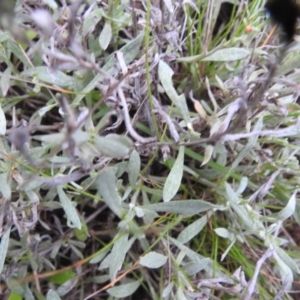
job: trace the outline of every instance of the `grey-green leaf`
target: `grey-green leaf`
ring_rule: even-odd
[[[125,45],[125,46],[118,50],[122,52],[125,63],[126,63],[127,66],[136,56],[139,53],[141,44],[142,41],[144,36],[144,32],[141,32],[136,38]],[[94,89],[103,79],[104,78],[103,74],[99,73],[94,77],[93,78],[90,82],[82,91],[82,93],[78,94],[75,98],[72,104],[75,106],[79,105],[80,101],[84,98],[86,93],[88,93]],[[113,52],[109,57],[103,68],[103,70],[107,72],[111,75],[113,75],[115,68],[114,64],[115,62],[115,55]]]
[[[205,215],[189,225],[181,232],[180,233],[177,239],[180,242],[184,244],[196,236],[204,227],[207,223],[208,219],[212,214],[212,212],[207,212],[209,213]]]
[[[163,191],[163,201],[165,202],[169,202],[176,194],[180,186],[182,178],[183,173],[184,159],[184,146],[180,146],[179,149],[178,155],[172,168],[166,180]]]
[[[191,125],[190,116],[186,101],[184,94],[183,94],[179,96],[173,86],[172,77],[174,73],[170,66],[165,63],[164,61],[160,60],[158,67],[158,70],[159,78],[166,93],[172,102],[176,105],[185,121],[188,127],[191,128]]]
[[[50,289],[47,293],[46,298],[48,300],[61,300],[61,299],[58,294],[54,290]]]
[[[278,214],[278,218],[283,221],[287,219],[294,214],[296,206],[296,191],[289,200],[287,204]],[[273,214],[272,216],[274,216]]]
[[[28,69],[22,72],[21,75],[27,77],[32,77],[37,76],[38,79],[47,83],[53,84],[62,87],[68,87],[74,84],[75,80],[73,77],[67,75],[60,71],[52,71],[48,68],[44,66],[40,66],[29,69]]]
[[[0,135],[5,135],[6,129],[6,118],[2,108],[0,104]]]
[[[71,201],[64,191],[61,185],[60,184],[57,188],[58,195],[60,200],[60,202],[68,218],[76,228],[81,229],[82,225],[80,219],[76,210]]]
[[[158,212],[168,212],[182,214],[196,214],[215,208],[223,208],[221,207],[202,200],[182,200],[180,201],[173,201],[164,203],[160,203],[147,205],[141,208],[144,208]]]
[[[140,156],[136,150],[133,150],[129,158],[128,167],[128,173],[130,185],[133,187],[135,186],[139,175],[141,164]]]
[[[2,237],[1,239],[0,246],[0,275],[2,272],[3,268],[9,245],[9,241],[11,228],[10,226],[5,232]]]
[[[118,298],[122,298],[127,297],[133,294],[137,289],[140,285],[140,282],[138,281],[134,281],[132,282],[127,283],[117,286],[113,287],[107,290],[108,294],[114,297]]]
[[[102,196],[104,201],[107,205],[117,216],[121,217],[124,212],[123,208],[121,206],[121,199],[116,190],[116,179],[115,174],[117,169],[115,168],[108,167],[99,172],[99,173],[95,182],[98,188],[98,193]]]
[[[8,173],[1,173],[0,176],[0,191],[4,199],[9,200],[11,197],[11,188],[9,184],[8,179],[9,178]]]
[[[95,147],[100,151],[102,155],[109,157],[116,158],[121,158],[129,154],[130,151],[132,146],[132,142],[131,139],[125,136],[115,135],[110,135],[105,137],[95,136],[94,143],[95,143]]]
[[[110,254],[109,269],[109,273],[111,281],[113,281],[116,277],[117,273],[121,268],[125,259],[126,254],[129,249],[128,248],[129,243],[128,238],[129,234],[125,234],[119,238],[117,235],[116,240]]]
[[[252,53],[248,50],[243,48],[239,48],[234,47],[230,48],[227,48],[219,50],[206,57],[201,60],[204,61],[232,61],[239,60],[245,58],[251,54]]]
[[[158,268],[164,265],[168,259],[167,256],[165,256],[159,253],[152,251],[148,253],[140,258],[140,264],[148,268],[154,268],[152,269]]]
[[[208,264],[210,260],[209,258],[205,258],[198,261],[192,261],[188,263],[183,266],[183,269],[186,275],[191,276],[192,276],[198,273],[204,269],[205,269]]]
[[[1,84],[2,94],[4,97],[6,96],[10,86],[10,80],[11,72],[11,68],[9,67],[7,67],[2,76],[1,80]]]
[[[106,50],[111,40],[112,36],[112,30],[110,22],[106,21],[108,22],[105,22],[104,26],[99,37],[99,41],[100,47],[104,50]]]

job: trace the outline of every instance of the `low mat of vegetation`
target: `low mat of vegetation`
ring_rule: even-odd
[[[285,6],[277,10],[278,0],[269,1],[267,6],[277,24],[270,22],[263,0],[241,1],[179,0],[141,1],[127,0],[117,1],[18,0],[0,2],[0,237],[0,298],[12,300],[53,299],[130,299],[179,300],[204,299],[295,299],[299,293],[300,241],[299,165],[300,151],[300,80],[299,37],[297,33],[297,6],[290,1],[284,1],[293,14],[280,15]]]

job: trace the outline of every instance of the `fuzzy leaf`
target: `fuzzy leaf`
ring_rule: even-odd
[[[165,202],[169,202],[176,194],[180,186],[182,178],[183,173],[184,157],[184,146],[180,146],[179,149],[178,155],[172,168],[166,180],[163,191],[163,201]]]
[[[183,94],[179,96],[173,86],[172,77],[174,73],[170,66],[165,63],[164,61],[160,60],[159,64],[158,69],[159,78],[166,93],[170,99],[176,106],[179,110],[186,123],[189,128],[191,128],[190,114],[189,113],[186,101],[184,94]]]
[[[204,269],[205,269],[210,260],[208,259],[210,258],[205,258],[199,261],[192,261],[188,263],[183,266],[183,269],[186,275],[191,276],[192,276],[198,273]]]
[[[11,68],[9,67],[8,66],[4,72],[3,71],[3,76],[1,78],[1,85],[2,93],[4,97],[6,96],[10,86],[10,80],[11,72]]]
[[[58,294],[54,290],[50,289],[47,293],[46,298],[48,300],[61,300],[61,299]]]
[[[133,187],[135,186],[138,179],[139,174],[140,170],[141,164],[140,156],[136,150],[133,150],[130,156],[128,164],[128,173],[130,185]]]
[[[144,266],[146,267],[155,269],[160,267],[164,265],[168,259],[167,256],[165,256],[159,253],[152,251],[141,257],[139,263]]]
[[[137,289],[140,285],[140,282],[138,281],[132,281],[134,282],[127,283],[107,289],[107,293],[112,296],[118,298],[122,298],[127,297],[133,294]]]
[[[28,77],[32,77],[37,76],[38,79],[47,83],[53,84],[62,87],[68,87],[74,84],[75,80],[73,77],[67,75],[60,71],[52,71],[48,68],[44,66],[39,66],[24,71],[20,74],[23,76]]]
[[[1,173],[0,176],[0,191],[4,199],[9,200],[11,197],[11,188],[8,182],[8,173]]]
[[[112,30],[110,22],[105,22],[103,29],[99,37],[99,43],[102,49],[105,50],[106,50],[111,40],[112,36]]]
[[[6,118],[2,108],[0,104],[0,135],[5,135],[6,129]]]
[[[67,216],[68,220],[70,220],[75,227],[79,229],[82,227],[80,219],[76,210],[71,201],[64,191],[61,185],[60,184],[57,188],[58,195],[60,200],[60,202]]]
[[[196,214],[215,208],[221,208],[221,206],[218,206],[205,201],[199,200],[183,200],[179,201],[174,201],[163,203],[152,204],[141,207],[149,210],[153,210],[157,212],[168,212],[182,214]]]
[[[100,151],[102,155],[109,157],[116,158],[121,158],[129,154],[130,151],[132,146],[132,140],[125,136],[115,135],[110,135],[108,136],[103,137],[97,136],[95,136],[94,143],[96,148]]]
[[[119,238],[117,235],[116,240],[110,254],[109,267],[109,273],[111,281],[113,281],[116,277],[117,273],[121,268],[125,259],[126,254],[130,247],[132,243],[132,240],[128,241],[128,234],[125,234]]]
[[[242,59],[250,55],[252,53],[248,50],[243,48],[238,48],[232,47],[234,48],[227,48],[219,50],[208,56],[207,56],[201,60],[204,61],[233,61]]]
[[[121,204],[121,199],[116,190],[116,179],[115,175],[116,171],[116,168],[115,168],[108,167],[99,172],[99,173],[96,180],[96,184],[98,188],[98,193],[102,196],[104,201],[109,208],[118,216],[121,217],[124,212],[122,207]]]
[[[2,237],[1,239],[0,246],[0,275],[2,272],[3,268],[9,245],[9,241],[11,228],[10,226],[5,232]]]
[[[208,219],[212,214],[211,212],[208,212],[208,214],[202,217],[189,225],[181,232],[180,233],[177,239],[179,242],[183,243],[183,244],[187,242],[197,235],[200,231],[201,232],[204,227],[207,223]]]
[[[205,148],[204,158],[202,163],[201,166],[203,166],[208,163],[211,158],[211,157],[213,153],[214,147],[211,145],[207,145]]]
[[[283,221],[287,219],[294,214],[296,206],[296,191],[289,200],[287,204],[278,214],[278,218]],[[271,215],[274,216],[274,215],[275,214]]]

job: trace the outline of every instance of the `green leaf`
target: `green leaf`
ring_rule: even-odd
[[[80,219],[76,210],[72,203],[72,202],[69,198],[65,193],[61,185],[59,185],[58,187],[57,185],[57,190],[60,201],[61,204],[67,216],[68,220],[70,220],[75,227],[79,229],[82,227]]]
[[[179,201],[174,201],[163,203],[152,204],[143,206],[142,208],[159,212],[168,212],[182,214],[196,214],[215,208],[223,208],[223,207],[215,205],[205,201],[199,200],[183,200]]]
[[[95,181],[96,184],[98,188],[98,192],[102,197],[107,206],[118,216],[121,217],[124,213],[124,211],[121,205],[121,199],[116,190],[116,179],[115,174],[117,170],[116,168],[115,168],[108,167],[99,172],[99,173]]]
[[[22,300],[23,298],[23,296],[16,293],[12,292],[9,296],[7,300]]]
[[[15,293],[21,295],[23,295],[24,291],[24,289],[20,283],[15,279],[11,277],[9,278],[7,278],[6,283],[10,290]]]
[[[176,194],[180,186],[182,178],[183,173],[184,157],[184,151],[185,147],[180,145],[178,155],[174,164],[166,180],[163,191],[163,201],[165,202],[169,202]]]
[[[73,271],[69,270],[67,271],[63,271],[65,272],[59,273],[54,275],[49,278],[50,282],[54,283],[55,284],[61,285],[63,284],[75,276],[77,274]]]
[[[148,268],[150,268],[154,269],[159,268],[164,265],[167,261],[168,257],[156,252],[152,251],[148,253],[140,258],[140,260],[139,264],[140,264]]]
[[[112,30],[110,22],[106,21],[99,37],[99,41],[100,47],[104,50],[106,50],[111,40],[112,36]]]
[[[206,57],[201,60],[204,61],[232,61],[239,60],[245,58],[251,54],[252,53],[248,50],[243,48],[238,48],[232,47],[234,48],[227,48],[219,50]]]
[[[131,187],[135,187],[135,186],[137,182],[140,170],[141,164],[140,156],[136,150],[133,150],[130,156],[128,164],[128,172],[129,180]]]
[[[135,281],[127,283],[117,286],[113,287],[109,289],[107,289],[108,294],[114,297],[118,298],[122,298],[127,297],[131,295],[137,290],[140,285],[140,282],[138,281]]]
[[[9,245],[9,241],[11,228],[10,226],[5,232],[2,237],[1,239],[0,246],[0,274],[1,274],[3,269],[7,253]]]
[[[74,233],[76,237],[78,240],[83,242],[86,241],[86,240],[89,236],[88,232],[88,228],[86,224],[87,223],[83,223],[81,229],[75,228]]]

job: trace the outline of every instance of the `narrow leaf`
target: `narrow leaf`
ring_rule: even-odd
[[[222,209],[224,207],[222,206],[214,205],[214,204],[201,200],[183,200],[179,201],[174,201],[163,203],[152,204],[141,207],[149,210],[153,210],[157,212],[168,212],[182,214],[196,214],[209,210],[209,209],[218,208]]]
[[[190,119],[190,116],[184,94],[183,94],[179,96],[173,86],[172,77],[174,73],[170,66],[165,63],[164,61],[160,60],[159,64],[158,69],[159,78],[166,93],[170,99],[176,106],[179,110],[186,123],[189,128],[193,128],[192,127]]]
[[[116,179],[115,175],[116,171],[116,168],[107,167],[100,172],[99,173],[95,182],[98,188],[98,193],[102,196],[104,201],[109,208],[118,216],[121,217],[124,212],[122,207],[121,206],[121,199],[116,190]]]
[[[141,257],[139,263],[144,266],[150,268],[154,268],[152,269],[158,268],[164,265],[166,262],[168,258],[165,256],[159,253],[152,251]]]
[[[11,197],[11,189],[10,185],[8,181],[9,175],[8,177],[8,173],[5,172],[0,174],[0,191],[2,195],[2,196],[5,200],[9,200]]]
[[[71,201],[65,193],[61,185],[59,185],[58,187],[57,185],[57,190],[60,201],[61,204],[67,216],[68,220],[72,222],[72,223],[76,228],[81,229],[81,222],[77,212]]]
[[[128,283],[113,287],[107,290],[108,294],[114,297],[118,298],[122,298],[127,297],[133,294],[137,289],[140,285],[140,282],[138,281],[135,281]]]
[[[6,129],[6,118],[2,108],[0,104],[0,135],[5,135]]]
[[[110,135],[105,137],[95,136],[94,140],[95,146],[101,153],[103,155],[108,157],[117,158],[121,158],[129,154],[130,151],[132,146],[132,142],[131,139],[125,136],[115,135]]]
[[[243,48],[238,48],[232,47],[234,48],[229,48],[221,49],[206,57],[201,60],[204,61],[233,61],[242,59],[250,55],[252,53],[248,50]]]
[[[180,146],[179,149],[178,155],[174,164],[166,180],[163,191],[163,201],[165,202],[169,202],[176,194],[180,186],[182,178],[183,173],[184,157],[184,146]]]
[[[103,29],[99,37],[99,41],[100,47],[104,50],[106,50],[111,40],[112,36],[112,30],[110,22],[105,22]]]
[[[46,298],[48,300],[61,300],[61,299],[58,294],[54,290],[50,289],[47,293]]]
[[[3,71],[3,76],[1,78],[1,85],[2,93],[4,97],[6,96],[10,86],[10,80],[11,72],[11,68],[9,67],[8,66],[4,72]]]
[[[196,274],[205,269],[210,260],[209,258],[205,258],[199,261],[192,261],[188,263],[183,266],[183,269],[186,275],[191,276],[195,275]]]
[[[9,240],[11,228],[10,226],[5,232],[3,235],[1,239],[0,248],[0,273],[1,275],[4,266],[5,260],[7,253],[9,245]]]
[[[125,259],[126,254],[129,249],[128,248],[129,241],[128,240],[128,234],[125,234],[119,238],[117,235],[116,239],[117,239],[114,245],[110,254],[109,269],[109,273],[111,281],[112,281],[116,278],[117,274],[117,273],[121,268]]]
[[[74,84],[76,80],[72,77],[67,75],[60,71],[50,71],[49,67],[43,66],[39,66],[29,69],[28,69],[22,72],[21,75],[27,77],[33,77],[37,76],[38,79],[47,83],[54,84],[60,87],[68,87]]]
[[[139,175],[141,164],[140,156],[136,150],[133,150],[130,156],[128,164],[128,173],[130,185],[133,187],[135,186]]]
[[[289,200],[287,204],[278,214],[278,218],[283,221],[287,219],[294,214],[296,206],[296,191]],[[274,216],[274,215],[275,214],[271,215]]]
[[[211,145],[207,145],[205,148],[204,158],[202,163],[201,166],[203,166],[208,163],[211,158],[211,157],[213,153],[214,147]]]
[[[208,213],[199,219],[189,225],[181,232],[180,233],[177,239],[180,242],[184,244],[193,238],[200,232],[201,232],[204,227],[207,223],[208,219],[212,214],[212,212],[208,212]]]

